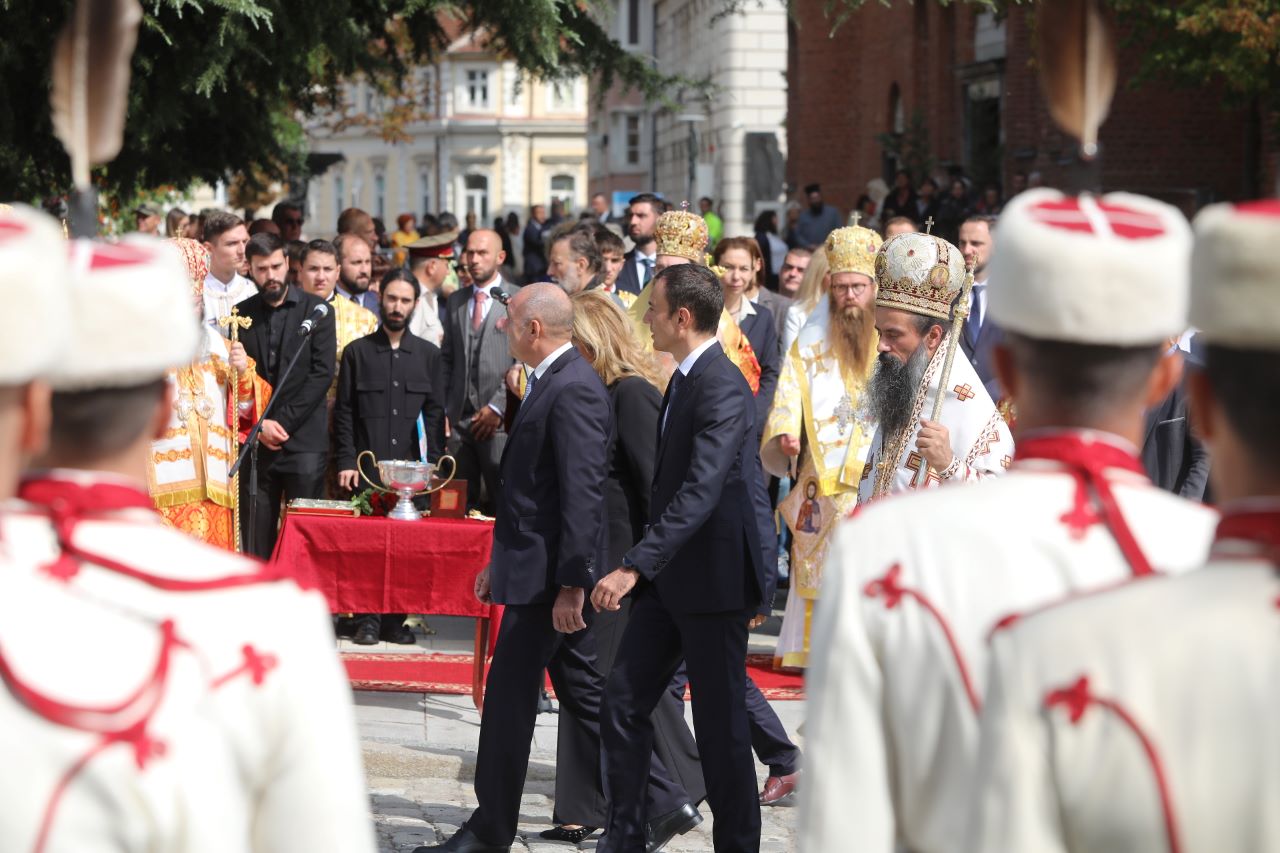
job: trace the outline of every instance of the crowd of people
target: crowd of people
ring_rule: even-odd
[[[0,578],[45,601],[67,583],[87,584],[82,608],[120,609],[120,596],[149,592],[114,618],[146,648],[159,613],[190,617],[191,636],[159,623],[160,655],[181,639],[216,677],[180,682],[225,712],[281,669],[291,690],[317,682],[337,706],[282,743],[239,748],[242,761],[287,775],[281,794],[244,807],[247,824],[303,813],[357,850],[368,849],[348,778],[303,804],[298,778],[324,762],[355,776],[349,706],[314,624],[317,601],[229,551],[270,558],[283,509],[292,499],[347,498],[360,487],[357,458],[455,460],[469,508],[495,519],[492,563],[475,579],[477,598],[504,605],[477,748],[476,810],[452,839],[418,851],[505,852],[514,836],[544,671],[561,701],[554,840],[577,843],[603,828],[599,851],[656,851],[712,814],[717,851],[758,851],[762,808],[799,801],[803,851],[1263,849],[1280,841],[1264,797],[1276,756],[1238,747],[1240,731],[1266,732],[1275,690],[1275,452],[1279,291],[1265,250],[1280,233],[1275,202],[1213,206],[1190,228],[1180,211],[1140,195],[1068,196],[1021,179],[1008,201],[955,175],[946,193],[901,171],[889,192],[843,217],[811,184],[779,233],[776,213],[761,214],[753,236],[727,234],[710,198],[695,213],[639,192],[617,222],[600,195],[581,218],[535,206],[527,223],[403,215],[390,235],[364,210],[343,211],[332,239],[304,239],[302,208],[287,202],[252,223],[220,210],[168,218],[171,239],[83,245],[57,287],[20,309],[16,329],[72,315],[71,345],[53,336],[8,362],[0,434],[14,460],[39,448],[43,381],[53,381],[51,445],[3,536],[26,571]],[[779,591],[785,598],[775,666],[808,673],[805,760],[745,670],[748,634],[773,613]],[[246,612],[285,599],[307,629],[296,634],[278,610],[228,638],[214,637],[201,604],[173,604],[191,584],[251,590]],[[48,260],[51,223],[23,210],[0,222],[1,285]],[[333,624],[357,643],[415,643],[404,614],[359,614]],[[92,713],[69,724],[85,742],[129,742],[147,767],[150,724],[102,728]],[[140,481],[166,523],[222,550],[202,550],[155,524],[115,538],[92,527],[138,525],[139,491],[118,477]],[[53,802],[13,823],[26,839],[59,837]],[[74,714],[22,687],[7,699],[57,723]],[[229,476],[235,449],[261,420],[246,476]],[[327,751],[284,767],[280,750],[303,750],[309,737],[329,736]],[[268,698],[236,718],[247,729],[285,713]],[[683,721],[684,688],[692,689],[694,732]],[[139,209],[142,231],[159,228],[159,212]],[[156,556],[141,557],[134,536],[154,537]],[[127,772],[84,759],[92,774]],[[20,468],[4,462],[10,492]]]

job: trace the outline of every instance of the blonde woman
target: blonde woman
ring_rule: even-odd
[[[784,358],[802,328],[815,310],[825,310],[825,296],[829,287],[829,263],[824,249],[820,248],[814,251],[793,303],[788,310],[782,344],[782,353]]]
[[[574,295],[573,343],[606,384],[615,413],[616,431],[605,495],[608,510],[609,568],[621,565],[622,555],[640,539],[648,519],[650,491],[656,455],[657,424],[665,382],[653,353],[645,351],[635,336],[630,320],[607,293],[593,289]],[[600,756],[596,722],[577,719],[563,703],[559,717],[556,791],[553,818],[557,826],[541,833],[543,838],[577,844],[606,823],[608,806],[599,792]],[[706,796],[696,745],[684,717],[683,699],[668,691],[653,713],[656,752],[666,773],[651,772],[648,790],[648,811],[654,829],[659,832],[688,813]],[[596,667],[606,677],[611,669],[629,615],[630,599],[624,599],[621,610],[597,613],[584,642],[596,645]],[[577,635],[565,635],[566,642],[573,643]]]

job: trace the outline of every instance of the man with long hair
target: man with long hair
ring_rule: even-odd
[[[786,355],[773,405],[765,430],[761,456],[766,471],[779,477],[799,475],[799,486],[778,507],[793,533],[791,567],[795,595],[789,596],[777,656],[782,666],[803,667],[807,665],[809,625],[825,562],[828,542],[836,521],[854,508],[872,430],[866,420],[856,415],[862,409],[876,342],[873,314],[875,259],[882,242],[875,230],[853,226],[832,231],[824,248],[830,266],[831,286]],[[813,504],[808,500],[809,484],[814,486]],[[807,523],[800,525],[802,509]]]

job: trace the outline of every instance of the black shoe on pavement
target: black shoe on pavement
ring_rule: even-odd
[[[575,829],[569,829],[563,826],[556,826],[551,829],[545,830],[539,833],[540,837],[546,840],[564,842],[577,845],[596,831],[596,827],[581,826]]]
[[[381,640],[392,644],[407,645],[416,645],[416,638],[412,630],[401,624],[399,627],[388,630],[384,629],[379,636]]]
[[[540,693],[537,710],[538,715],[545,713],[552,714],[557,713],[556,707],[552,702],[545,690]]]
[[[686,804],[648,822],[646,829],[648,840],[645,853],[658,853],[677,835],[682,835],[692,830],[702,822],[703,817],[694,805]]]
[[[352,638],[353,643],[359,645],[376,645],[379,641],[379,635],[377,627],[366,623],[359,626]]]
[[[483,841],[476,836],[464,825],[447,841],[440,845],[426,846],[421,846],[414,849],[413,853],[431,853],[431,851],[445,851],[445,853],[509,853],[511,845],[493,845]]]

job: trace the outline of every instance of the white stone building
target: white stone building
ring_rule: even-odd
[[[340,155],[341,159],[310,180],[307,193],[307,235],[332,235],[340,210],[353,206],[366,210],[394,230],[397,215],[452,212],[463,222],[468,211],[476,214],[478,225],[489,227],[495,218],[516,211],[523,228],[531,205],[561,199],[570,214],[587,206],[587,84],[582,78],[556,86],[522,76],[514,63],[494,54],[473,34],[460,34],[436,64],[420,69],[399,99],[388,99],[364,82],[347,85],[346,121],[337,113],[321,117],[308,128],[311,151],[317,157]],[[412,100],[417,114],[402,127],[404,140],[386,141],[378,123],[385,110],[403,107]]]
[[[695,210],[698,197],[710,196],[725,223],[725,236],[751,235],[754,218],[763,208],[781,206],[784,190],[787,41],[787,18],[784,0],[766,0],[760,5],[750,4],[740,13],[716,17],[724,5],[707,0],[614,0],[613,35],[627,48],[652,55],[661,70],[711,84],[710,96],[691,91],[669,93],[676,106],[644,105],[634,96],[610,91],[601,109],[593,108],[590,120],[592,191],[604,191],[617,201],[630,193],[652,188],[676,204],[687,199]]]

